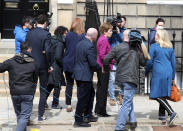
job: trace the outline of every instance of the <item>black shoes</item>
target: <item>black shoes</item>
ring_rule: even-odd
[[[63,108],[59,105],[55,106],[52,106],[52,109],[61,109]]]
[[[44,117],[38,116],[38,121],[43,121],[47,119],[48,118]]]
[[[91,124],[89,124],[85,122],[76,122],[75,120],[74,127],[91,127]]]
[[[48,110],[49,108],[48,104],[46,102],[45,106],[45,110]]]
[[[88,117],[83,119],[83,122],[87,123],[92,122],[97,122],[98,121],[98,117],[96,117],[92,115],[93,116]]]
[[[137,127],[137,122],[130,122],[129,125],[130,125],[130,129],[133,130]],[[128,129],[124,128],[126,129],[116,130],[114,131],[128,131]]]
[[[135,129],[137,126],[137,122],[130,122],[129,125],[130,125],[130,129]]]
[[[106,113],[97,113],[96,112],[97,116],[102,117],[109,117],[112,116]]]
[[[92,115],[89,119],[91,123],[92,122],[97,122],[98,121],[98,117],[96,117]]]
[[[33,125],[33,121],[29,119],[27,123],[27,126]]]

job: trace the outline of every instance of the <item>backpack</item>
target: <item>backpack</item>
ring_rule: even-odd
[[[51,37],[51,42],[50,46],[49,53],[51,64],[53,64],[55,60],[55,55],[58,42],[57,44],[58,41],[54,38],[56,37],[54,36]]]

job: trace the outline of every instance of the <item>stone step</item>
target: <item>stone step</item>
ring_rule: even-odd
[[[1,55],[7,54],[7,55],[11,54],[15,54],[15,40],[13,39],[0,39],[0,55],[3,54]]]
[[[55,120],[54,123],[50,124],[44,124],[44,122],[39,122],[39,124],[36,124],[28,126],[27,129],[29,130],[33,129],[37,131],[51,131],[49,130],[58,131],[71,131],[69,130],[76,131],[86,131],[86,128],[80,128],[82,127],[74,128],[73,126],[73,122],[71,122],[68,124],[63,124],[65,123],[59,124],[61,123],[55,123]],[[166,125],[160,125],[162,124],[158,123],[159,124],[153,123],[153,125],[149,125],[139,122],[138,123],[138,127],[134,130],[137,131],[183,131],[183,125],[175,125],[171,127],[170,127]],[[91,123],[90,122],[91,126],[90,128],[87,128],[87,131],[113,131],[115,128],[115,122],[116,122],[115,120],[113,124],[99,122]],[[4,124],[0,129],[0,130],[5,131],[14,131],[16,127],[16,124],[14,123],[12,123],[9,128],[7,126],[9,125]],[[126,128],[130,131],[135,131],[133,130],[132,128],[131,130],[129,125],[126,125]],[[148,123],[147,121],[146,123]]]
[[[0,87],[4,88],[5,87],[5,83],[9,88],[9,80],[7,79],[3,79],[3,77],[0,77]],[[94,81],[93,79],[93,83],[97,83],[98,80],[96,78]],[[74,86],[76,86],[76,82],[74,82]],[[39,88],[39,83],[37,85]],[[8,77],[7,75],[6,77]]]
[[[10,93],[9,88],[3,88],[5,89],[0,88],[0,97],[4,97],[8,95],[9,97],[10,95]],[[60,97],[65,97],[65,92],[66,88],[67,87],[63,86],[60,93]],[[73,87],[73,91],[72,95],[73,97],[77,97],[77,88],[75,87]],[[35,97],[39,97],[40,96],[40,92],[38,87],[37,87],[35,95]],[[53,96],[53,91],[52,91],[50,96]]]
[[[8,59],[13,57],[14,55],[15,54],[0,54],[0,58],[0,62],[2,62]],[[3,50],[1,47],[0,49],[1,49],[0,52],[1,53],[1,50]]]
[[[9,80],[9,75],[7,71],[4,73],[0,73],[0,80],[4,80],[2,79],[5,78],[5,80]],[[98,80],[97,75],[98,74],[94,73],[93,80],[96,81]]]
[[[86,131],[86,130],[85,128],[75,128],[73,127],[73,123],[72,123],[68,125],[66,124],[50,124],[52,125],[46,124],[41,124],[28,126],[27,129],[29,130],[33,129],[37,131],[48,131],[52,130],[55,131],[71,131],[69,130],[76,131]],[[183,131],[183,126],[179,125],[176,125],[172,127],[166,126],[164,126],[159,124],[160,125],[140,125],[134,130],[137,131]],[[91,127],[86,129],[89,131],[113,131],[115,128],[115,124],[111,125],[112,124],[95,123],[91,123]],[[4,126],[5,127],[1,127],[0,130],[2,129],[2,131],[14,131],[16,127],[16,125],[15,124],[11,124],[9,128]],[[130,130],[128,131],[135,131],[129,128],[131,127],[128,125],[125,127]]]
[[[9,87],[7,84],[5,87],[4,83],[2,86],[0,83],[0,97],[3,97],[8,95],[9,97],[10,94]],[[65,94],[66,86],[62,86],[61,89],[60,93],[60,97],[65,97]],[[74,83],[72,95],[73,97],[77,97],[77,87]],[[36,89],[35,97],[39,97],[40,96],[39,85]],[[118,95],[120,91],[119,87],[116,87],[115,92],[115,96],[117,96]],[[97,82],[92,83],[94,84],[94,87],[96,93],[97,86]],[[53,91],[52,91],[50,96],[53,96]]]

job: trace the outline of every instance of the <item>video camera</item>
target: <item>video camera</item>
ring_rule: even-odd
[[[118,24],[122,22],[122,18],[121,20],[122,17],[120,13],[119,14],[118,12],[116,17],[107,17],[107,23],[110,23],[113,27],[112,31],[114,32],[112,33],[117,33],[117,28],[119,25]]]
[[[49,27],[51,23],[51,19],[53,14],[52,12],[47,12],[46,15],[48,18],[48,27]]]
[[[130,47],[143,53],[142,47],[141,46],[143,40],[144,42],[143,36],[142,36],[140,31],[136,29],[131,29],[131,30],[128,35],[130,40],[129,39],[130,43],[129,41]]]
[[[128,37],[129,35],[130,42],[130,46],[134,47],[135,46],[142,43],[142,39],[141,32],[139,30],[135,29],[131,29],[131,32],[130,30]]]

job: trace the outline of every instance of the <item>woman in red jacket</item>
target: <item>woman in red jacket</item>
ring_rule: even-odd
[[[103,71],[103,61],[107,54],[110,52],[111,48],[109,43],[108,40],[112,35],[112,28],[113,28],[111,24],[107,23],[103,23],[100,27],[100,31],[101,35],[98,40],[97,43],[97,63],[101,66],[102,70],[97,73],[98,77],[98,83],[97,87],[96,100],[95,112],[98,116],[107,117],[111,115],[108,115],[106,111],[107,99],[107,94],[109,79],[109,73]],[[110,67],[112,70],[112,65]]]

